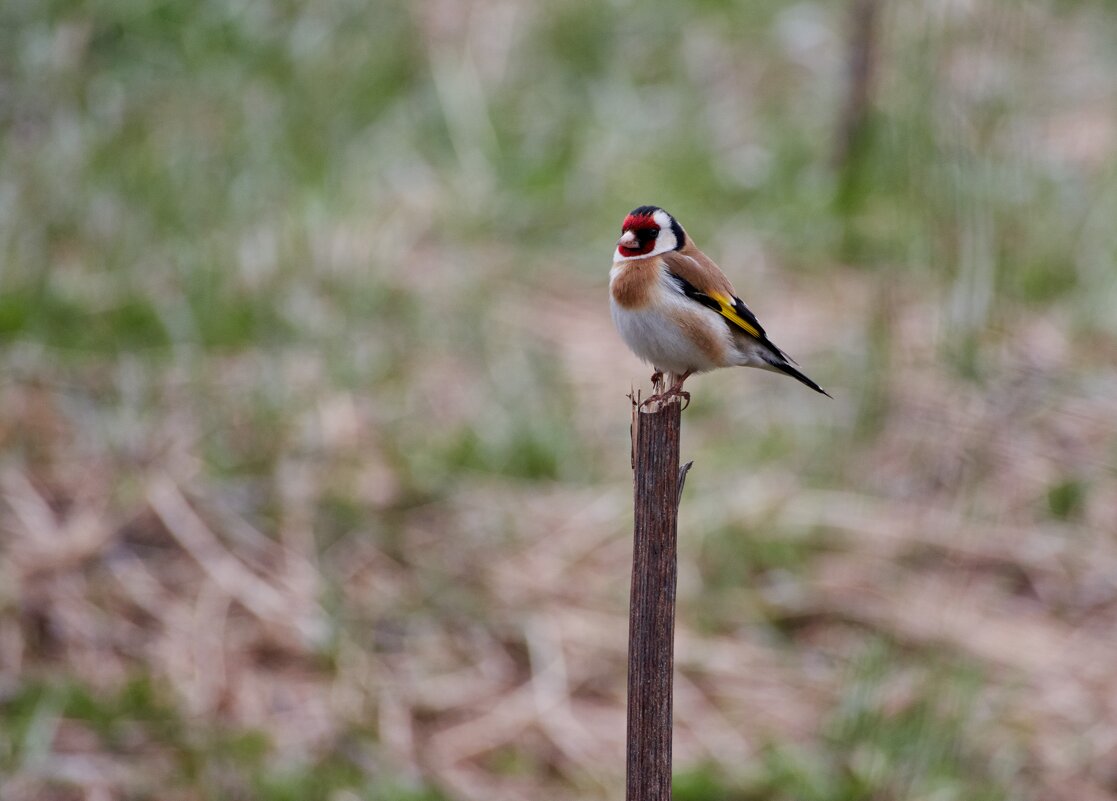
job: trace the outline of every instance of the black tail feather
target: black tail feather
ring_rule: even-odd
[[[830,394],[797,368],[785,361],[770,360],[766,359],[771,366],[780,371],[794,378],[814,390],[832,399]]]

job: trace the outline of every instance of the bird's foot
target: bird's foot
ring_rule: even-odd
[[[682,374],[674,375],[671,387],[662,394],[662,399],[666,401],[672,398],[678,398],[684,401],[680,411],[684,410],[689,406],[691,397],[689,392],[683,391],[683,386],[685,382],[694,372],[694,370],[689,370]]]
[[[681,409],[686,409],[689,405],[691,397],[689,392],[685,392],[682,388],[685,381],[695,371],[689,370],[682,374],[671,374],[671,387],[665,389],[664,375],[663,371],[657,369],[651,377],[653,394],[640,403],[640,408],[653,404],[661,404],[677,398],[683,401]]]
[[[674,386],[669,389],[661,393],[654,394],[641,402],[640,408],[653,404],[663,404],[668,402],[677,397],[683,401],[680,411],[685,410],[689,405],[691,400],[691,396],[689,392],[682,390],[680,386]]]
[[[664,398],[664,391],[665,387],[663,371],[656,368],[651,376],[652,394],[640,403],[640,408],[661,402]]]
[[[672,387],[660,396],[660,400],[667,401],[675,397],[680,398],[683,402],[680,409],[682,411],[689,407],[691,400],[691,394],[683,390],[681,383]]]

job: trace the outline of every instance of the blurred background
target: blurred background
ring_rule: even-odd
[[[1117,6],[1104,0],[718,1],[371,0],[3,0],[0,24],[0,800],[203,799],[445,801],[619,798],[623,792],[625,659],[631,536],[628,392],[650,374],[621,344],[608,317],[607,269],[623,215],[642,203],[667,207],[728,273],[770,332],[836,400],[762,371],[725,371],[693,380],[682,453],[694,462],[681,510],[675,740],[677,800],[1117,799]]]

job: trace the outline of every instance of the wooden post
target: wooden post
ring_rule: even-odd
[[[632,462],[634,473],[634,544],[630,608],[627,749],[627,801],[671,801],[673,643],[676,587],[676,549],[678,504],[689,463],[679,470],[681,408],[678,398],[641,407],[638,395],[632,398]]]

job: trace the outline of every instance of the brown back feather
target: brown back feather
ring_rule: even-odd
[[[730,281],[718,266],[690,241],[689,236],[687,243],[682,250],[662,254],[665,265],[669,270],[684,279],[702,293],[711,295],[715,293],[735,298],[736,293]]]

